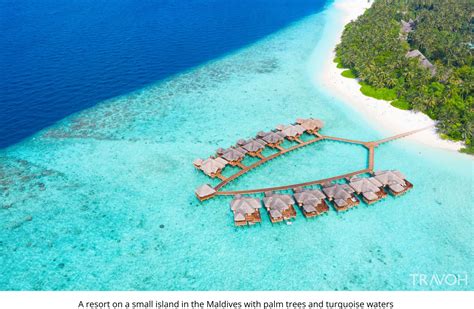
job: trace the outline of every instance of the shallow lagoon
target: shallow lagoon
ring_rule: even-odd
[[[67,290],[314,290],[348,290],[472,289],[472,282],[467,286],[413,286],[410,274],[472,273],[473,238],[472,233],[473,160],[466,156],[420,146],[401,140],[379,147],[376,151],[376,169],[400,169],[416,187],[406,195],[396,199],[391,197],[371,206],[362,204],[353,210],[339,214],[332,210],[328,215],[312,220],[305,220],[300,212],[293,225],[271,225],[265,212],[262,225],[241,229],[234,228],[228,197],[219,197],[201,204],[194,196],[193,189],[210,180],[191,166],[194,159],[212,154],[216,148],[232,145],[237,139],[250,137],[260,130],[268,130],[280,123],[289,123],[300,117],[317,117],[326,121],[325,134],[364,140],[378,139],[384,136],[369,125],[364,118],[313,85],[310,73],[314,67],[314,46],[324,47],[323,28],[332,26],[328,20],[334,13],[331,8],[323,13],[311,16],[245,49],[140,91],[105,102],[98,106],[72,116],[26,141],[1,152],[2,205],[0,219],[3,229],[0,235],[0,289]],[[364,165],[366,152],[363,148],[331,142],[314,144],[271,162],[229,185],[233,189],[277,185],[310,180],[357,169]]]

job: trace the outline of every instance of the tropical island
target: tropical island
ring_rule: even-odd
[[[359,18],[347,24],[341,38],[341,42],[337,45],[335,61],[339,68],[347,68],[341,75],[351,78],[358,78],[361,92],[367,96],[390,101],[392,105],[399,109],[421,111],[437,122],[437,128],[442,137],[464,142],[466,147],[460,151],[474,153],[473,137],[474,123],[474,99],[472,95],[474,76],[472,48],[472,6],[469,1],[445,1],[437,0],[420,2],[415,0],[405,1],[398,0],[386,2],[377,0]]]

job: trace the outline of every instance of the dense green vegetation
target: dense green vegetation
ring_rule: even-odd
[[[474,152],[473,132],[474,128],[474,100],[473,95],[474,79],[472,33],[473,29],[473,0],[375,0],[374,4],[360,17],[346,26],[340,43],[336,49],[336,62],[342,67],[350,69],[361,81],[361,91],[366,95],[388,100],[396,100],[391,104],[399,108],[422,111],[438,121],[438,130],[453,140],[464,140],[467,148],[466,152]],[[406,58],[407,51],[418,50],[435,66],[434,72],[423,66],[418,57]],[[408,21],[413,19],[412,30],[407,33],[401,30],[401,20]]]
[[[405,110],[409,110],[410,108],[410,106],[408,102],[407,102],[402,99],[397,99],[391,102],[392,107],[393,106],[400,109]]]
[[[340,74],[344,77],[349,78],[356,78],[356,75],[350,70],[345,70]]]
[[[360,90],[364,95],[378,99],[383,100],[387,100],[389,101],[394,100],[397,98],[397,94],[395,90],[392,88],[387,88],[383,87],[379,88],[374,87],[362,81],[358,82],[361,86]]]

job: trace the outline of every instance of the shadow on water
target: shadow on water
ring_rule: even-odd
[[[0,0],[1,21],[0,70],[3,76],[0,80],[0,148],[7,147],[71,114],[92,106],[106,99],[125,94],[249,44],[303,17],[322,9],[327,1],[300,0],[296,1],[280,0],[233,0],[229,1],[211,0],[179,1],[117,1],[105,3],[90,0],[71,2],[52,0],[37,2]]]

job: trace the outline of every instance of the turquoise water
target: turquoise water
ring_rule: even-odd
[[[337,12],[331,7],[326,11],[309,17],[247,48],[142,90],[104,102],[96,107],[74,115],[28,140],[0,152],[1,165],[0,252],[0,289],[19,290],[346,290],[472,289],[472,284],[456,286],[441,285],[421,286],[412,284],[411,274],[472,274],[473,238],[472,232],[473,160],[467,156],[415,145],[402,140],[379,147],[376,152],[376,169],[400,169],[416,187],[406,195],[396,199],[392,197],[371,206],[363,204],[341,215],[334,211],[314,220],[305,220],[300,212],[293,225],[272,225],[264,212],[262,225],[246,228],[234,228],[229,205],[230,197],[219,197],[200,204],[192,191],[198,186],[212,181],[193,167],[193,159],[211,155],[216,148],[229,146],[238,139],[250,137],[260,130],[268,130],[280,123],[289,123],[300,117],[318,117],[326,122],[324,134],[366,140],[384,137],[360,115],[313,84],[311,75],[318,67],[318,55],[327,51]],[[277,159],[232,183],[228,189],[260,187],[312,180],[361,168],[366,162],[366,151],[361,147],[323,141]]]

